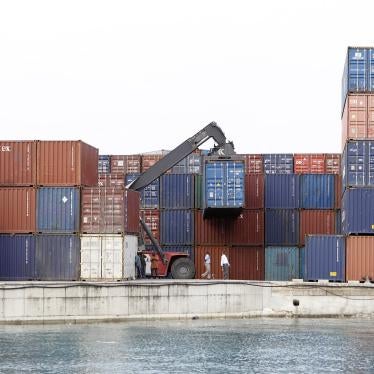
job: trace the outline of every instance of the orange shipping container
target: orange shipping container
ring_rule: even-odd
[[[245,280],[264,280],[264,247],[230,247],[230,256],[229,260],[230,264],[230,279]]]
[[[140,211],[140,215],[142,219],[151,231],[156,240],[159,242],[160,234],[160,228],[159,224],[160,218],[159,210],[157,209],[141,209]],[[140,231],[143,233],[144,242],[147,246],[153,244],[147,235],[143,230]]]
[[[162,158],[168,153],[170,153],[167,151],[161,151],[157,152],[152,152],[148,154],[143,154],[142,157],[142,169],[141,171],[143,172],[150,168],[152,166]]]
[[[205,272],[204,259],[206,253],[209,252],[211,259],[211,268],[212,278],[217,279],[223,279],[223,274],[222,269],[220,265],[221,256],[224,250],[226,251],[226,255],[230,264],[231,259],[230,258],[230,248],[222,246],[196,246],[194,256],[196,274],[195,278],[200,279],[202,274]]]
[[[107,173],[99,173],[98,176],[98,186],[101,187],[112,187],[110,188],[119,187],[124,187],[125,185],[125,175],[121,173],[117,174],[113,173],[105,174]]]
[[[368,277],[374,280],[374,236],[348,236],[346,239],[346,281],[354,280],[359,281],[364,280]]]
[[[325,154],[294,154],[294,172],[297,174],[321,174],[325,173]]]
[[[137,174],[141,172],[141,156],[139,155],[112,155],[111,158],[111,173],[130,174]]]

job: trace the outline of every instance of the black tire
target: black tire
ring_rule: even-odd
[[[171,275],[173,279],[193,279],[195,276],[195,269],[194,264],[190,259],[186,257],[181,257],[183,258],[179,258],[174,261],[171,267]]]

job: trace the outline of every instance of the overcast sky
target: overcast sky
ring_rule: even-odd
[[[233,1],[176,0],[124,1],[30,1],[2,0],[0,4],[0,111],[1,139],[6,140],[37,139],[81,139],[99,148],[101,154],[128,154],[163,149],[172,149],[212,121],[216,121],[240,153],[313,152],[339,152],[341,148],[341,80],[347,45],[374,45],[373,1],[314,0],[310,1]]]

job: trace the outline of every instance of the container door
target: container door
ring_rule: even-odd
[[[205,207],[222,207],[225,205],[224,196],[224,164],[221,162],[216,162],[212,163],[206,163],[206,173],[205,177],[206,191]]]
[[[226,162],[225,175],[226,179],[225,188],[227,192],[223,195],[227,198],[225,205],[229,207],[240,207],[244,206],[244,162]]]
[[[81,279],[100,279],[102,270],[101,267],[101,236],[81,236]]]
[[[138,248],[138,237],[136,236],[130,235],[126,235],[124,240],[124,244],[123,267],[123,278],[128,279],[135,279],[135,258]]]
[[[107,236],[103,237],[102,242],[102,279],[122,279],[122,271],[123,249],[123,235],[118,235],[116,236]]]

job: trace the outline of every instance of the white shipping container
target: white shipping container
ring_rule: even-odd
[[[123,257],[124,239],[122,235],[116,236],[103,236],[102,239],[102,278],[108,280],[115,280],[122,279],[122,263]]]
[[[125,247],[123,259],[123,278],[128,279],[135,279],[136,274],[135,273],[135,258],[138,248],[138,237],[133,235],[126,235],[125,238]]]
[[[101,279],[101,237],[93,235],[82,235],[81,238],[81,279]]]

